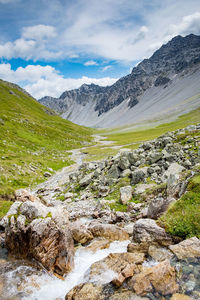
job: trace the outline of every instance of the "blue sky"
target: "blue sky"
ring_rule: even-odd
[[[184,36],[191,33],[200,34],[200,0],[162,0],[80,0],[0,0],[0,78],[19,84],[35,97],[39,98],[46,95],[59,96],[63,91],[79,87],[83,83],[93,83],[101,85],[109,85],[113,83],[119,78],[128,74],[139,61],[152,55],[155,50],[175,36],[179,34]]]

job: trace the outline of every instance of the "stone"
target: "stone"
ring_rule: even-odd
[[[130,239],[129,238],[127,231],[117,226],[110,224],[102,224],[98,223],[93,225],[94,224],[89,225],[88,229],[90,230],[94,237],[99,237],[104,238],[110,241],[120,240],[121,241]]]
[[[175,162],[176,163],[172,163],[169,167],[168,170],[164,172],[163,177],[163,181],[164,179],[166,183],[169,178],[171,174],[172,175],[176,177],[174,178],[179,178],[179,175],[185,168],[179,164]]]
[[[113,279],[112,282],[112,283],[118,287],[120,287],[123,283],[126,278],[120,273],[121,274],[117,274],[119,275]]]
[[[15,193],[15,197],[16,201],[19,201],[24,202],[28,200],[33,202],[37,201],[40,202],[40,199],[31,193],[29,190],[25,189],[18,189],[20,190],[16,190]]]
[[[136,265],[140,265],[143,263],[144,259],[144,254],[142,253],[111,253],[105,258],[93,264],[90,269],[89,279],[90,281],[94,278],[98,278],[107,270],[111,270],[113,275],[113,278],[109,281],[116,280],[116,285],[122,284],[125,279],[126,278],[131,277],[137,270],[138,272],[138,266]]]
[[[62,276],[67,273],[72,269],[74,261],[74,245],[73,240],[69,226],[68,213],[63,207],[59,207],[51,208],[51,212],[48,213],[48,208],[40,203],[28,201],[21,204],[18,208],[18,215],[17,219],[10,213],[13,212],[12,207],[4,218],[10,219],[5,228],[5,245],[9,252],[13,255],[20,258],[35,259],[40,263],[48,270]]]
[[[130,163],[127,157],[126,156],[122,156],[119,161],[118,165],[121,170],[125,170],[129,168],[130,167]]]
[[[110,169],[108,171],[108,177],[115,178],[113,179],[118,179],[120,175],[120,173],[119,169],[116,165],[112,165]]]
[[[94,241],[88,246],[85,248],[89,251],[96,252],[97,250],[101,250],[104,249],[109,248],[110,244],[110,241],[106,240],[96,240],[98,241]]]
[[[132,193],[133,191],[131,186],[124,186],[126,187],[121,187],[120,190],[120,202],[123,204],[128,204],[126,203],[132,199]]]
[[[174,198],[170,197],[165,198],[161,197],[155,197],[150,203],[148,207],[147,216],[148,218],[157,219],[160,215],[166,211],[170,204],[176,201]]]
[[[80,186],[83,187],[84,187],[90,184],[94,175],[94,173],[92,173],[85,175],[79,182]]]
[[[134,164],[138,161],[139,157],[138,155],[132,152],[129,152],[127,158],[128,156],[128,159],[131,165],[136,165]]]
[[[93,237],[92,233],[88,230],[86,226],[77,221],[77,222],[72,223],[70,227],[71,227],[72,236],[74,240],[75,241],[79,243],[84,244],[92,240],[93,238]]]
[[[137,295],[131,291],[126,291],[122,290],[118,291],[118,290],[114,292],[114,294],[109,297],[109,300],[149,300],[149,298],[143,297],[141,297]]]
[[[135,187],[134,192],[134,194],[139,195],[137,194],[142,194],[147,190],[152,188],[157,185],[153,184],[139,184]]]
[[[132,172],[132,175],[131,184],[134,185],[140,182],[144,179],[145,175],[144,171],[141,169],[136,169],[136,170]]]
[[[144,269],[141,273],[134,275],[129,284],[137,294],[141,295],[145,295],[153,290],[153,288],[158,292],[164,295],[172,294],[178,291],[179,287],[177,283],[176,282],[176,277],[175,270],[170,264],[169,260],[166,260],[153,267]]]
[[[151,219],[140,219],[136,221],[133,227],[133,241],[139,243],[143,242],[148,243],[156,242],[157,243],[165,246],[166,245],[170,245],[172,242],[170,236],[168,235],[167,234],[164,229],[157,225],[155,221]]]
[[[184,240],[178,244],[169,246],[170,250],[180,259],[185,259],[189,258],[200,257],[200,240],[196,237],[192,237],[192,238]]]
[[[155,163],[161,159],[163,155],[162,152],[152,152],[154,151],[150,152],[149,157],[148,155],[148,160],[150,164],[154,164]]]
[[[171,259],[173,255],[174,254],[167,249],[162,247],[157,247],[153,245],[151,245],[150,247],[149,245],[148,252],[149,256],[150,256],[156,261],[161,262],[167,259]]]
[[[44,175],[44,177],[51,177],[51,173],[50,172],[46,172],[42,175]]]
[[[97,300],[97,299],[101,300],[101,299],[103,300],[102,293],[103,286],[99,285],[96,285],[92,283],[82,283],[84,284],[79,284],[79,285],[75,287],[66,295],[65,300]]]
[[[194,299],[186,295],[177,293],[175,295],[174,293],[170,299],[171,300],[190,300]]]

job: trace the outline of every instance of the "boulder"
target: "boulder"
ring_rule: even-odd
[[[123,204],[128,204],[126,203],[132,199],[132,193],[133,191],[131,186],[124,186],[126,187],[121,187],[120,190],[120,202]]]
[[[92,173],[85,175],[79,182],[80,186],[83,187],[84,187],[90,184],[94,175],[94,173]]]
[[[75,287],[66,295],[65,300],[95,300],[100,299],[98,300],[104,299],[102,294],[103,286],[101,285],[96,285],[92,283],[82,283],[84,284],[79,284],[79,285]]]
[[[118,179],[120,175],[120,173],[119,169],[116,165],[112,165],[110,169],[108,171],[108,177],[115,178],[113,179]]]
[[[98,250],[100,250],[104,249],[109,248],[111,242],[107,240],[98,240],[91,242],[91,244],[85,248],[90,251],[95,252]]]
[[[141,169],[135,169],[137,170],[133,171],[132,175],[131,184],[134,185],[140,182],[144,179],[145,175],[145,172]]]
[[[150,164],[154,164],[155,163],[161,159],[163,155],[162,152],[152,152],[154,151],[150,152],[149,157],[148,155],[148,160]]]
[[[38,202],[28,201],[20,204],[18,203],[14,203],[14,208],[12,207],[4,218],[5,232],[6,236],[5,241],[5,245],[9,252],[13,255],[20,258],[36,259],[40,263],[48,270],[62,276],[70,271],[73,267],[74,251],[74,245],[73,240],[69,226],[68,214],[66,210],[61,207],[51,208],[51,211],[48,211],[49,208]],[[17,214],[13,214],[17,207]]]
[[[157,247],[153,245],[151,245],[150,247],[149,245],[148,252],[149,256],[150,256],[156,261],[157,261],[161,262],[167,259],[171,259],[173,255],[174,254],[167,249],[162,247]]]
[[[31,193],[30,190],[24,189],[18,189],[20,190],[16,190],[15,193],[15,197],[16,201],[20,201],[23,202],[28,201],[28,200],[33,202],[38,201],[40,201],[40,199]]]
[[[200,257],[200,240],[196,237],[192,237],[192,238],[184,240],[178,244],[169,246],[170,250],[179,258],[177,259],[185,259],[189,258]]]
[[[90,230],[94,237],[99,237],[104,238],[110,241],[121,240],[119,241],[128,240],[129,238],[129,236],[127,232],[123,229],[117,226],[110,224],[105,224],[96,223],[96,224],[92,225],[94,224],[89,225],[88,229]]]
[[[129,168],[130,167],[130,163],[127,157],[125,156],[124,156],[120,157],[120,159],[118,165],[121,170],[125,170]]]
[[[153,290],[153,288],[158,292],[164,295],[172,294],[178,291],[179,287],[176,281],[175,269],[171,266],[169,260],[166,260],[153,267],[149,268],[145,268],[141,273],[137,274],[130,280],[129,285],[137,294],[141,295],[145,295]]]
[[[144,259],[144,254],[142,253],[111,253],[105,258],[104,259],[93,264],[90,269],[89,280],[95,282],[96,278],[100,278],[107,270],[111,271],[107,283],[112,281],[116,286],[120,286],[124,281],[127,278],[133,276],[133,275],[138,269],[137,265],[143,263]]]
[[[77,221],[77,222],[72,223],[70,227],[71,228],[72,236],[74,240],[75,241],[79,243],[84,244],[92,240],[93,238],[93,237],[92,233],[88,230],[86,226]]]
[[[169,205],[170,204],[176,201],[175,199],[170,197],[166,198],[160,197],[155,197],[150,203],[148,207],[147,216],[148,218],[157,219],[160,215],[166,211]]]
[[[143,242],[146,243],[150,243],[154,242],[163,245],[170,245],[172,242],[170,236],[166,233],[164,229],[157,225],[155,221],[151,219],[138,219],[140,220],[136,221],[133,227],[133,241],[139,243]]]
[[[169,167],[168,170],[165,171],[163,175],[163,179],[166,183],[170,177],[170,175],[173,176],[175,182],[177,179],[178,181],[179,175],[185,168],[179,164],[175,162],[176,163],[172,163]]]

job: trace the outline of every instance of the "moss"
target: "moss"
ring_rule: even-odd
[[[49,218],[48,217],[52,218],[52,215],[50,211],[46,216],[45,218]]]
[[[127,205],[124,205],[122,204],[118,201],[114,202],[116,203],[112,203],[108,204],[110,208],[111,209],[115,211],[127,212]]]

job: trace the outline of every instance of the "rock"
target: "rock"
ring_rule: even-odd
[[[185,168],[177,163],[172,163],[169,167],[167,171],[164,172],[163,176],[163,180],[167,182],[168,178],[169,180],[170,175],[172,175],[176,177],[174,178],[179,178],[179,175]]]
[[[127,157],[126,156],[122,156],[119,161],[118,165],[121,170],[125,170],[129,168],[130,167],[130,163]]]
[[[17,257],[35,259],[40,263],[48,270],[56,273],[62,276],[70,271],[73,267],[74,249],[73,241],[69,225],[68,214],[66,210],[61,207],[51,208],[51,212],[48,213],[48,208],[40,203],[28,201],[18,207],[18,216],[10,214],[13,212],[12,207],[4,218],[10,220],[5,228],[6,239],[5,240],[5,245],[9,252]]]
[[[110,241],[106,240],[100,240],[96,241],[93,241],[90,245],[85,248],[90,251],[95,252],[98,250],[109,248],[110,244]]]
[[[94,225],[92,224],[87,228],[90,230],[94,237],[99,237],[104,238],[110,241],[120,240],[121,241],[130,239],[129,238],[129,236],[127,232],[123,229],[117,226],[109,224],[102,224],[98,223]]]
[[[163,155],[162,152],[152,152],[154,151],[150,152],[149,157],[148,155],[148,160],[150,164],[154,164],[155,163],[161,159]]]
[[[142,253],[146,255],[148,252],[149,244],[144,242],[142,243],[129,243],[127,247],[127,252],[132,253],[136,253],[134,252],[141,253]]]
[[[133,171],[132,175],[131,184],[134,185],[140,182],[144,179],[145,175],[144,171],[141,169],[135,169],[137,170]]]
[[[169,246],[170,250],[180,259],[185,259],[189,258],[200,257],[200,241],[198,238],[194,237],[192,237],[192,238],[184,240],[178,244]]]
[[[84,283],[75,287],[66,295],[65,300],[95,300],[100,299],[98,300],[104,299],[102,293],[103,286],[99,285],[96,285],[92,283]]]
[[[169,205],[170,204],[176,201],[175,199],[170,197],[166,198],[160,197],[155,197],[151,202],[148,207],[147,216],[148,218],[157,219],[160,215],[166,211]]]
[[[108,177],[115,178],[113,179],[118,179],[120,175],[120,173],[119,168],[115,165],[113,165],[108,171]]]
[[[124,186],[126,187],[121,187],[120,190],[120,202],[123,204],[128,204],[126,203],[132,199],[132,187],[130,186]]]
[[[165,259],[165,261],[153,267],[144,269],[142,272],[136,275],[130,280],[129,284],[137,294],[141,295],[145,295],[149,292],[151,292],[153,288],[158,292],[164,295],[172,294],[178,291],[179,287],[177,283],[176,282],[175,269],[171,266],[169,261]]]
[[[85,175],[79,182],[80,186],[83,187],[84,187],[90,184],[94,175],[94,173],[92,173]]]
[[[68,193],[64,194],[65,199],[72,199],[74,196],[74,194],[69,192],[66,192]]]
[[[138,161],[139,157],[136,153],[130,152],[129,152],[127,157],[131,165],[136,165],[134,164]]]
[[[154,220],[150,219],[138,219],[140,220],[136,221],[133,227],[133,241],[140,243],[142,242],[149,243],[155,242],[162,245],[168,245],[172,243],[171,238],[166,233],[164,229],[158,226]]]
[[[45,176],[43,177],[51,177],[51,173],[47,172],[46,171],[43,175]]]
[[[138,184],[134,190],[134,194],[136,194],[136,195],[144,193],[146,190],[150,189],[155,186],[157,185],[154,184]]]
[[[126,291],[122,290],[118,291],[118,290],[114,292],[114,295],[111,295],[109,298],[109,300],[149,300],[149,298],[143,297],[141,297],[137,295],[131,291]]]
[[[105,258],[93,264],[90,269],[89,280],[91,281],[96,279],[94,278],[98,278],[106,272],[104,271],[110,270],[112,271],[111,275],[109,279],[111,281],[117,285],[118,286],[120,286],[126,278],[131,277],[138,269],[137,265],[143,263],[144,259],[144,254],[142,253],[111,253]]]
[[[194,299],[186,295],[177,293],[175,295],[174,293],[170,299],[171,300],[190,300]]]
[[[25,189],[18,189],[20,190],[16,190],[15,193],[15,197],[16,201],[19,201],[24,202],[28,200],[34,202],[36,201],[41,202],[41,200],[30,192],[29,190]]]
[[[72,236],[74,240],[75,241],[79,243],[84,244],[92,240],[93,238],[93,237],[92,233],[88,230],[86,226],[77,221],[77,222],[72,223],[70,227],[71,227]]]
[[[171,259],[173,255],[174,254],[167,249],[162,247],[157,247],[153,245],[151,245],[150,247],[149,245],[148,252],[149,256],[150,256],[156,261],[162,262],[163,261],[167,259]]]

